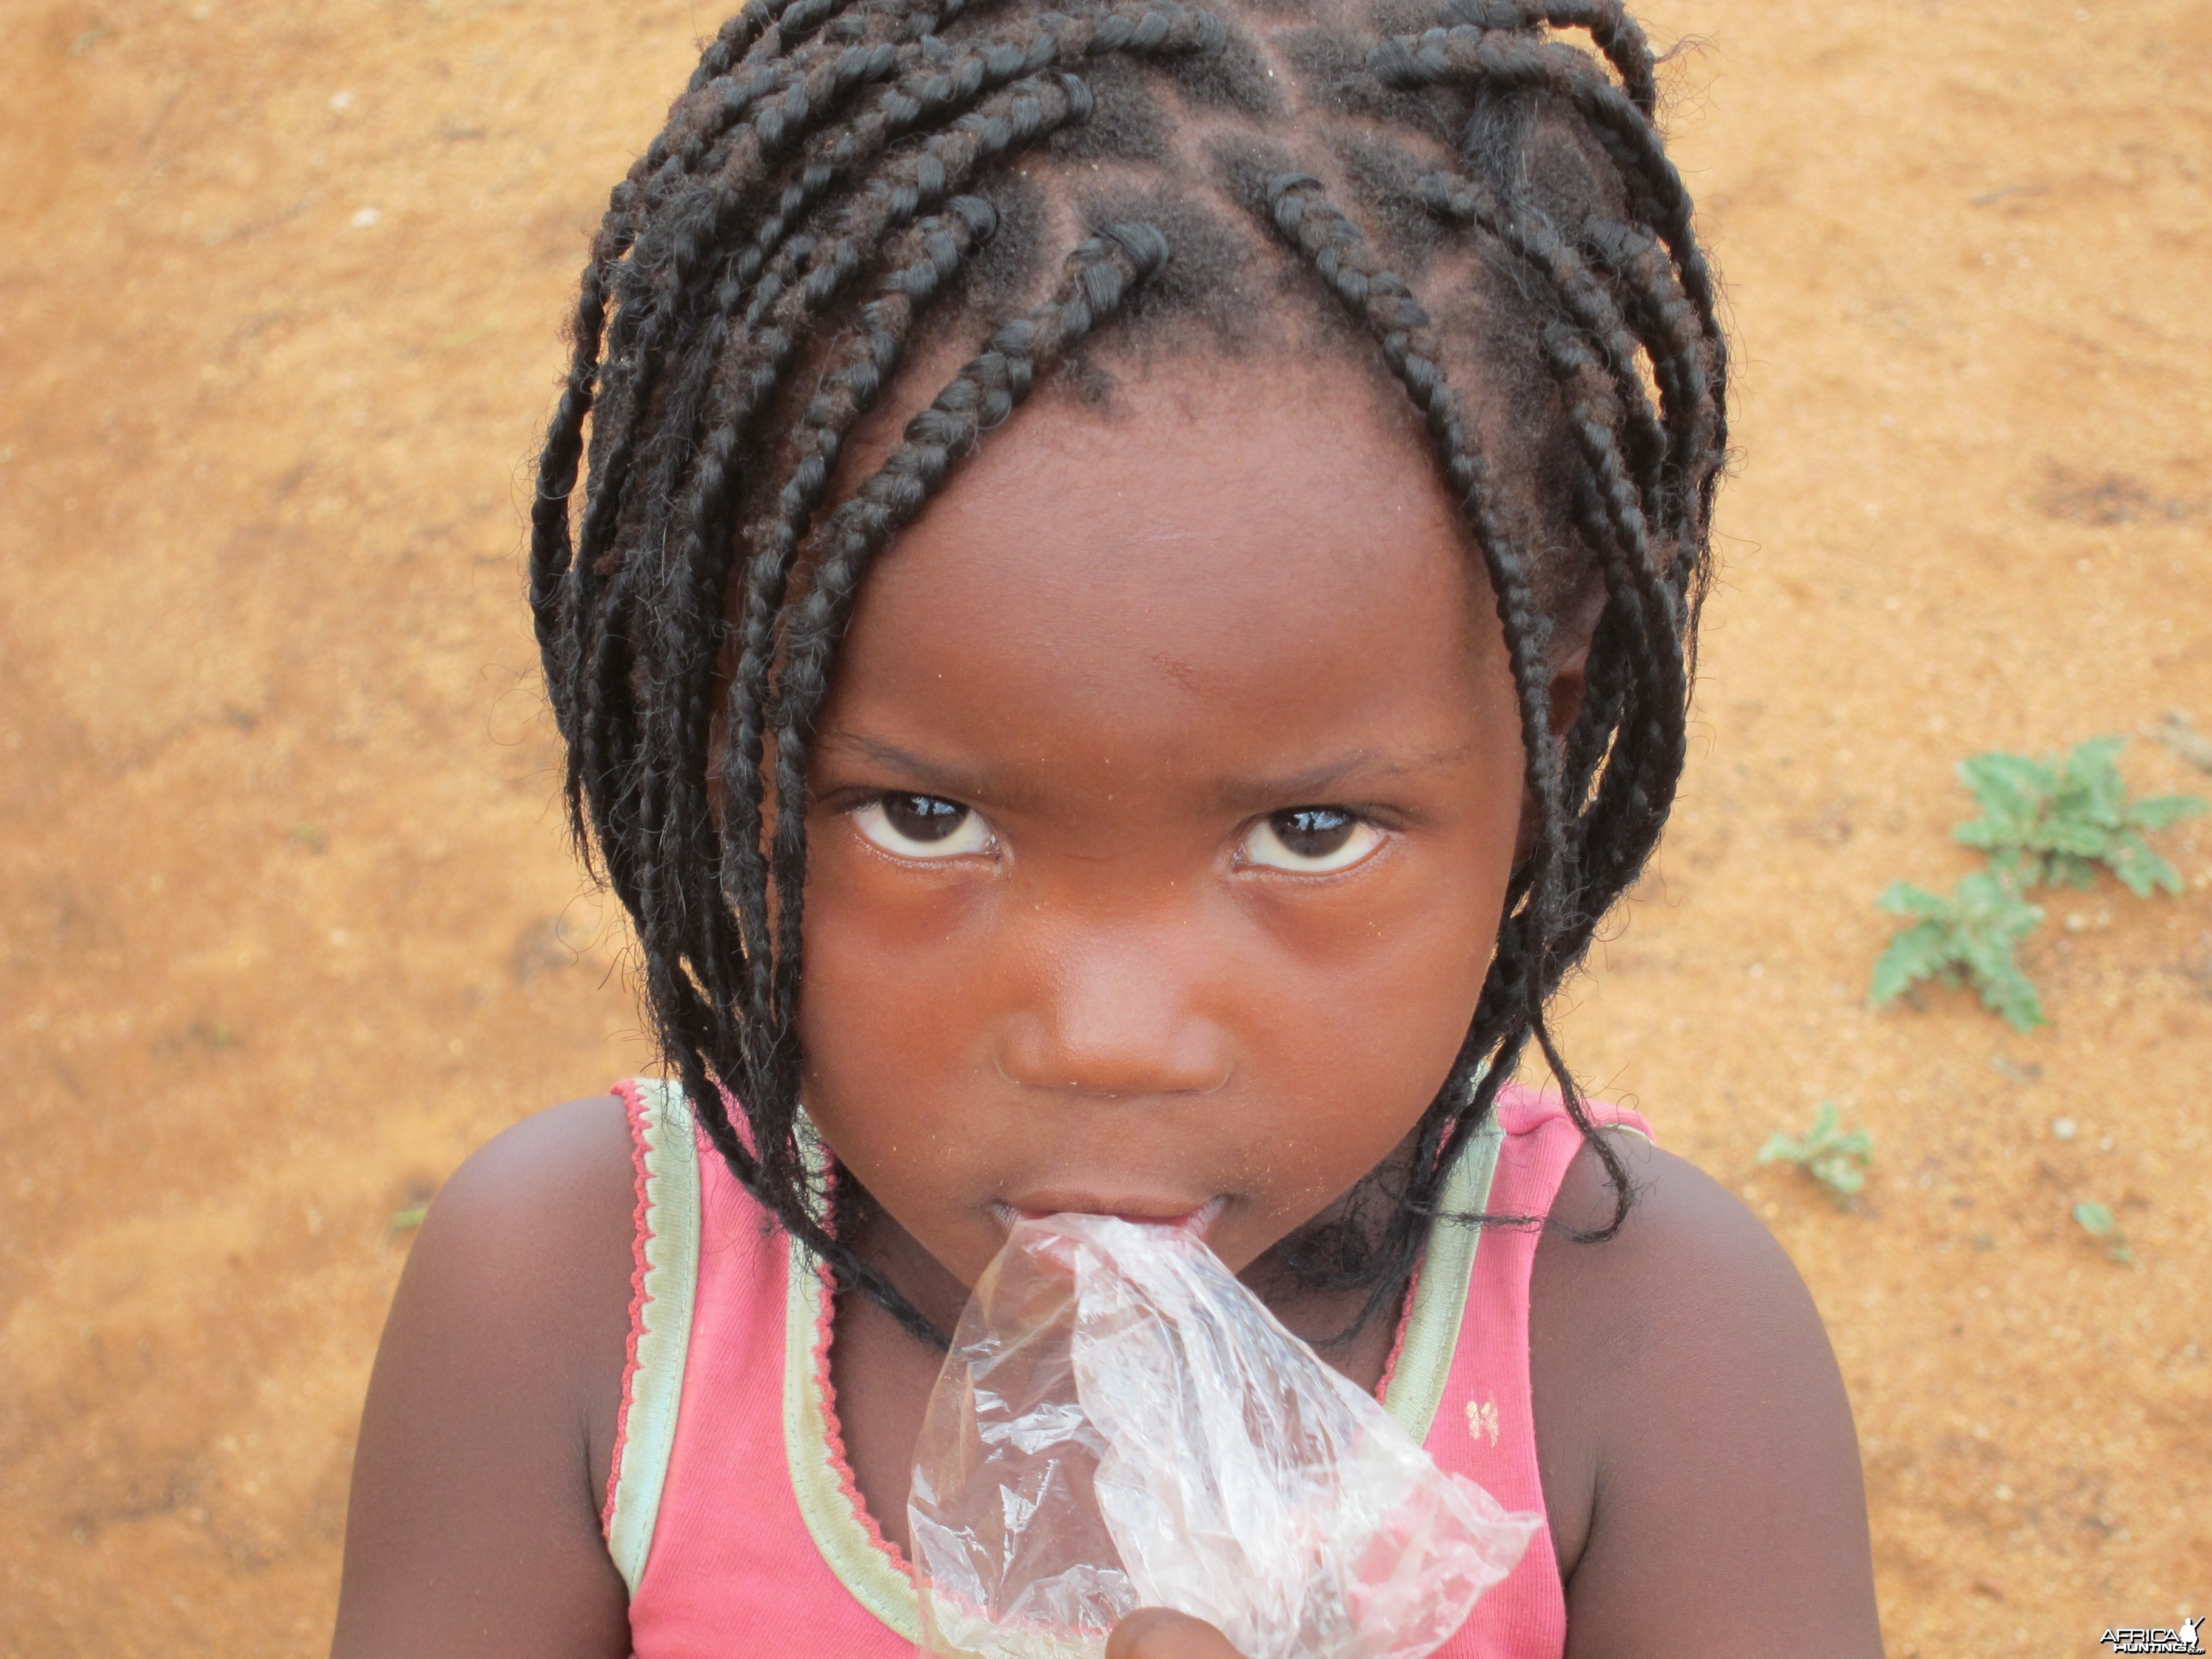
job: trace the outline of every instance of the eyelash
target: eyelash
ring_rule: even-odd
[[[1236,862],[1241,867],[1269,869],[1293,876],[1334,875],[1365,862],[1382,845],[1385,832],[1364,815],[1341,805],[1312,805],[1278,810],[1249,823],[1237,842]],[[938,863],[999,852],[999,838],[987,818],[964,803],[919,792],[893,791],[872,795],[847,811],[860,836],[884,854],[914,863]],[[1341,829],[1344,839],[1321,853],[1303,853],[1292,843],[1295,838],[1329,837]],[[945,825],[941,835],[922,836],[911,831]]]

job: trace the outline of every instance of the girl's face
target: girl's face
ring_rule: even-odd
[[[866,583],[816,745],[801,1032],[808,1060],[804,1099],[826,1139],[893,1220],[964,1286],[992,1258],[1013,1212],[1078,1210],[1199,1219],[1224,1261],[1237,1271],[1348,1190],[1401,1143],[1448,1075],[1486,973],[1522,817],[1522,753],[1510,674],[1492,599],[1412,416],[1356,365],[1265,360],[1126,378],[1107,413],[1042,393],[960,468]]]

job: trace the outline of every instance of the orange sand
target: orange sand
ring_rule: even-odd
[[[716,15],[666,7],[468,0],[0,0],[0,1651],[13,1656],[309,1655],[327,1642],[354,1415],[404,1246],[388,1223],[502,1123],[647,1063],[605,916],[567,856],[518,578],[523,473],[562,356],[557,331],[603,191],[649,136]],[[2212,1066],[2212,826],[2169,839],[2192,885],[2178,901],[2063,893],[2026,956],[2057,1024],[2021,1038],[1954,993],[1875,1014],[1863,993],[1887,925],[1869,901],[1894,875],[1943,885],[1969,866],[1952,763],[1978,747],[2048,748],[2185,708],[2212,726],[2212,365],[2202,337],[2212,243],[2212,10],[2190,1],[1654,0],[1654,28],[1705,40],[1674,67],[1674,124],[1728,279],[1741,357],[1740,476],[1727,492],[1694,762],[1662,868],[1576,996],[1571,1051],[1767,1216],[1814,1285],[1844,1360],[1863,1433],[1887,1631],[1896,1655],[2093,1654],[2104,1627],[2212,1610],[2212,1267],[2203,1085]],[[1863,1213],[1843,1214],[1754,1150],[1828,1098],[1874,1132],[1879,1152]],[[2114,1206],[2137,1260],[2116,1266],[2068,1218],[2084,1197]],[[2148,744],[2126,761],[2140,788],[2212,787],[2212,779]]]

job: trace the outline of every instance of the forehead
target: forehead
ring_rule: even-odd
[[[829,720],[954,720],[1043,748],[1066,740],[1073,720],[1094,747],[1125,741],[1152,754],[1279,738],[1291,744],[1414,718],[1418,706],[1467,708],[1497,633],[1487,592],[1419,430],[1395,387],[1352,363],[1268,357],[1233,363],[1171,363],[1145,377],[1124,376],[1103,407],[1064,392],[1041,393],[951,474],[939,495],[882,556],[864,587],[838,668]]]

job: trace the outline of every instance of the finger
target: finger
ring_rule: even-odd
[[[1186,1614],[1156,1607],[1136,1610],[1120,1621],[1112,1632],[1106,1650],[1106,1659],[1243,1659],[1224,1635],[1212,1625]]]

